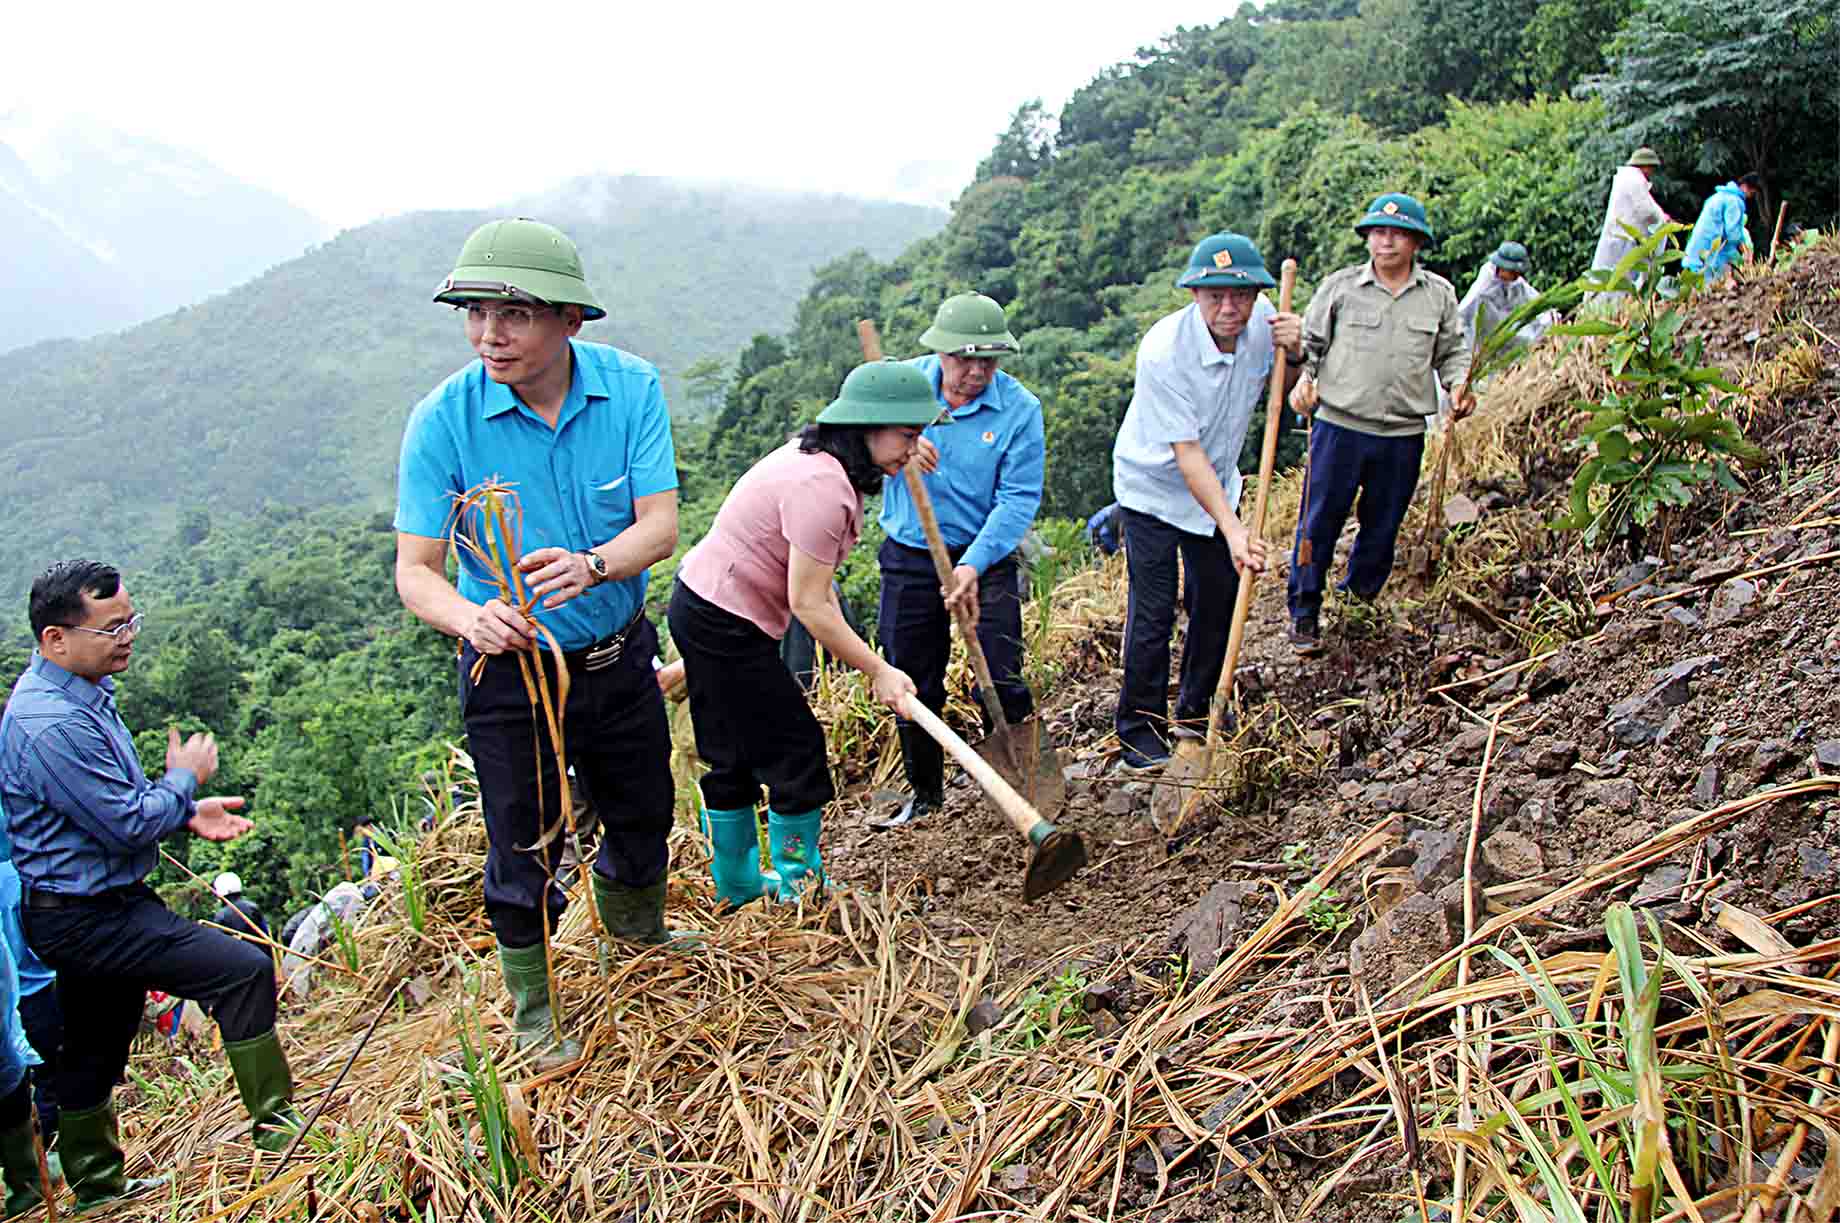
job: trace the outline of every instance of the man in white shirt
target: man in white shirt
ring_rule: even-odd
[[[1275,310],[1260,294],[1275,283],[1250,238],[1221,232],[1199,242],[1176,285],[1191,292],[1192,303],[1154,323],[1139,346],[1133,396],[1114,446],[1114,492],[1119,504],[1129,583],[1124,650],[1124,682],[1114,722],[1127,769],[1151,769],[1167,761],[1174,736],[1201,733],[1223,664],[1240,571],[1263,572],[1269,555],[1264,542],[1253,538],[1235,513],[1243,483],[1237,464],[1255,410],[1262,400],[1277,346],[1292,354],[1287,386],[1296,379],[1302,356],[1302,318]],[[1168,717],[1169,655],[1178,584],[1178,557],[1188,626],[1174,721]]]

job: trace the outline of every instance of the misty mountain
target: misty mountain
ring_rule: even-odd
[[[91,553],[125,564],[162,554],[182,511],[201,507],[220,519],[276,506],[391,509],[398,444],[407,414],[427,389],[473,357],[453,311],[430,300],[468,233],[494,212],[417,212],[355,228],[232,290],[114,336],[39,343],[0,358],[0,486],[7,489],[10,522],[0,541],[0,594],[17,594],[50,560]],[[660,364],[674,408],[684,406],[673,375],[705,356],[727,361],[754,335],[787,330],[816,266],[858,248],[885,259],[944,225],[944,212],[913,206],[621,178],[582,179],[525,205],[572,234],[608,318],[584,326],[582,338],[614,344]]]
[[[193,153],[115,132],[83,119],[41,116],[21,109],[0,113],[0,352],[49,338],[88,336],[140,322],[243,282],[329,235],[330,227],[272,192],[242,183]]]

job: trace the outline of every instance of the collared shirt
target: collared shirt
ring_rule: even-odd
[[[966,405],[950,410],[951,424],[930,426],[922,434],[941,452],[937,471],[921,477],[932,501],[943,540],[950,550],[965,549],[959,563],[972,566],[979,574],[1012,554],[1020,545],[1039,509],[1043,488],[1045,448],[1041,402],[1016,379],[998,369],[983,393]],[[887,536],[909,547],[926,549],[926,538],[903,475],[884,480],[880,522]],[[941,390],[942,368],[938,356],[929,354],[907,362],[928,374],[940,405],[946,406]]]
[[[116,708],[110,676],[96,683],[72,674],[37,653],[16,684],[0,719],[0,798],[12,843],[12,859],[26,888],[69,895],[91,895],[139,882],[155,868],[158,842],[184,827],[195,812],[196,777],[189,769],[169,769],[158,783],[149,782],[142,769],[131,737]]]
[[[1304,322],[1305,371],[1316,380],[1321,418],[1341,427],[1375,436],[1409,436],[1425,432],[1425,419],[1439,412],[1435,373],[1447,387],[1458,387],[1467,375],[1470,351],[1458,310],[1457,294],[1447,280],[1416,265],[1398,297],[1376,279],[1371,262],[1342,269],[1327,278],[1312,296]]]
[[[580,551],[609,542],[636,522],[635,500],[678,487],[669,417],[655,366],[610,346],[572,340],[572,382],[553,429],[507,386],[489,379],[478,359],[449,377],[416,406],[406,427],[400,454],[396,530],[428,538],[444,538],[457,496],[494,477],[514,486],[523,507],[522,552],[550,546]],[[555,609],[535,611],[566,651],[586,648],[625,626],[644,604],[648,570],[626,579],[601,583]],[[478,562],[462,549],[458,590],[480,605],[500,593]]]
[[[1232,353],[1220,351],[1194,303],[1155,322],[1138,347],[1133,395],[1113,447],[1113,488],[1119,504],[1193,534],[1212,536],[1218,525],[1190,490],[1175,460],[1174,442],[1199,442],[1221,482],[1228,504],[1237,510],[1244,482],[1237,466],[1252,416],[1266,390],[1274,355],[1270,320],[1276,310],[1261,295]]]
[[[1683,263],[1689,269],[1706,271],[1711,279],[1719,278],[1726,267],[1738,261],[1741,252],[1752,245],[1745,225],[1748,198],[1742,188],[1734,181],[1721,185],[1707,198],[1686,245]]]

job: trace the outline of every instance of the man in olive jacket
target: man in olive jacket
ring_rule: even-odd
[[[1375,199],[1354,227],[1367,243],[1370,260],[1332,273],[1316,290],[1304,319],[1304,373],[1289,397],[1293,410],[1316,417],[1311,433],[1307,495],[1299,516],[1297,542],[1311,541],[1312,564],[1299,564],[1300,546],[1293,554],[1288,590],[1292,645],[1300,657],[1320,654],[1319,618],[1325,574],[1333,561],[1335,544],[1352,509],[1360,523],[1340,590],[1366,601],[1376,598],[1391,572],[1397,537],[1418,482],[1427,419],[1439,413],[1436,377],[1458,390],[1450,409],[1453,422],[1469,414],[1475,402],[1466,383],[1471,351],[1450,282],[1417,266],[1416,253],[1435,240],[1423,206],[1411,196],[1390,192]]]

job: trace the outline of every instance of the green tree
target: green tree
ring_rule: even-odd
[[[1819,0],[1762,0],[1756,5],[1734,6],[1714,0],[1673,0],[1666,4],[1648,4],[1631,15],[1611,44],[1611,71],[1586,83],[1603,100],[1612,149],[1647,143],[1715,181],[1754,169],[1766,177],[1765,215],[1775,212],[1766,184],[1776,180],[1787,185],[1802,217],[1820,223],[1837,216],[1835,131],[1840,127],[1840,23],[1831,4]]]
[[[974,177],[974,184],[1000,178],[1030,179],[1052,160],[1054,123],[1053,116],[1047,113],[1039,97],[1025,103],[1017,109],[1004,133],[1000,135],[990,154],[980,163]]]

